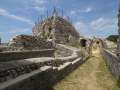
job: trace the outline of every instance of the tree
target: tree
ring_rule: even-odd
[[[111,35],[107,37],[107,40],[117,43],[117,41],[119,37],[119,35]]]

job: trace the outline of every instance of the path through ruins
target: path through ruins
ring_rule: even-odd
[[[93,51],[93,57],[87,60],[89,61],[86,62],[74,71],[68,76],[63,80],[53,87],[54,89],[55,90],[120,90],[117,86],[116,83],[116,82],[110,73],[107,67],[106,66],[104,61],[101,56],[99,52],[99,49],[97,49]]]

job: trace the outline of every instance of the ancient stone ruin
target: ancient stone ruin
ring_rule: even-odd
[[[74,44],[78,43],[79,39],[79,34],[72,25],[71,23],[62,17],[60,16],[58,16],[58,14],[56,10],[57,9],[55,9],[54,8],[53,15],[44,20],[40,22],[40,20],[37,24],[36,22],[35,25],[33,28],[33,35],[29,36],[31,35],[19,35],[11,39],[9,43],[10,49],[8,50],[36,50],[48,48],[54,48],[55,44],[56,43],[60,43],[64,44],[68,43],[70,44]]]
[[[60,16],[58,16],[58,14],[56,10],[54,10],[53,15],[44,20],[40,22],[35,24],[33,28],[33,35],[24,35],[24,34],[16,36],[10,40],[6,49],[6,51],[0,52],[0,90],[47,90],[46,88],[50,87],[54,85],[66,76],[80,65],[85,62],[87,57],[88,57],[88,54],[85,55],[81,54],[81,52],[79,48],[73,47],[69,45],[74,44],[75,44],[79,42],[79,34],[69,21]]]
[[[33,34],[34,36],[38,36],[42,38],[45,38],[47,40],[52,39],[56,41],[54,42],[61,43],[65,43],[63,44],[68,43],[72,43],[77,42],[78,39],[79,41],[79,34],[75,29],[70,22],[63,18],[64,17],[59,16],[56,10],[54,10],[53,15],[49,17],[41,22],[36,23],[34,27],[33,28]]]
[[[36,50],[45,49],[49,49],[54,48],[53,43],[49,41],[47,41],[44,39],[37,36],[23,35],[19,35],[14,38],[12,38],[12,39],[9,43],[10,49],[8,50]]]

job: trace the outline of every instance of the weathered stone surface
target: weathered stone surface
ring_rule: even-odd
[[[19,60],[29,58],[43,57],[50,57],[54,56],[54,49],[45,49],[43,50],[36,50],[30,51],[32,50],[22,51],[14,51],[4,52],[0,52],[0,62],[5,62],[15,60]]]
[[[101,53],[103,57],[106,61],[106,63],[111,72],[116,79],[120,79],[120,59],[116,56],[117,55],[105,49],[101,49]]]
[[[45,49],[49,49],[54,48],[53,43],[49,41],[47,41],[43,39],[39,38],[41,37],[26,35],[19,35],[15,37],[11,40],[10,39],[9,46],[10,48],[8,49],[12,51],[15,50],[19,51],[20,49],[20,51],[23,50],[21,51],[28,50],[36,50]]]
[[[31,35],[19,35],[15,37],[10,40],[9,45],[8,51],[18,51],[31,50],[35,50],[55,48],[55,43],[60,43],[64,44],[75,45],[79,43],[79,34],[75,29],[71,23],[65,19],[61,17],[56,14],[52,15],[54,16],[49,17],[43,21],[36,24],[35,25],[33,28],[33,35],[29,36]]]
[[[76,60],[76,64],[74,61],[74,63],[70,62],[67,62],[62,65],[58,67],[56,67],[56,69],[51,68],[53,67],[41,67],[41,68],[30,73],[26,74],[20,76],[15,79],[11,80],[7,82],[5,82],[0,84],[0,90],[45,90],[49,88],[60,80],[62,79],[72,71],[78,66],[81,64],[81,63],[78,63],[82,61],[83,64],[83,62],[80,58],[79,60]]]
[[[64,57],[51,58],[47,57],[37,58],[26,59],[18,61],[12,61],[5,63],[4,61],[3,65],[1,62],[0,71],[1,72],[2,72],[0,76],[3,76],[1,82],[3,82],[4,83],[0,83],[0,90],[47,90],[45,89],[49,90],[49,88],[60,80],[62,79],[86,60],[84,60],[81,58],[79,54],[80,54],[79,50],[70,46],[61,45],[59,44],[58,46],[66,48],[65,50],[70,49],[72,55]],[[9,71],[9,73],[7,79],[6,78],[5,73],[2,71]]]
[[[50,39],[56,39],[54,40],[58,43],[73,43],[77,42],[79,38],[79,34],[75,29],[71,23],[63,18],[57,15],[52,15],[54,16],[49,17],[43,21],[36,24],[33,28],[33,35],[36,36],[40,36],[41,38]]]
[[[14,61],[6,62],[1,62],[0,65],[0,82],[3,82],[8,80],[11,79],[18,77],[20,75],[31,72],[32,71],[38,69],[37,65],[31,62],[25,61],[26,60],[22,60],[18,61]]]

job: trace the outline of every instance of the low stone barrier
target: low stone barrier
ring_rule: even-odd
[[[107,65],[113,76],[117,79],[119,79],[120,77],[120,59],[113,53],[106,49],[102,48],[101,51],[101,53],[103,57],[106,62]]]
[[[54,55],[54,49],[48,49],[44,50],[32,51],[21,51],[7,52],[0,52],[0,62],[4,62],[9,61],[17,60],[29,58],[42,57],[50,57]]]
[[[72,62],[67,62],[62,65],[61,65],[58,67],[45,66],[30,73],[26,74],[24,74],[12,80],[10,80],[6,82],[0,84],[0,90],[49,90],[49,88],[53,86],[55,84],[60,80],[64,78],[67,75],[81,64],[84,62],[79,58],[74,61]]]
[[[47,82],[49,81],[49,77],[46,75],[49,75],[50,71],[51,73],[52,68],[50,67],[43,67],[39,69],[27,74],[22,75],[14,79],[7,82],[1,83],[0,86],[0,90],[44,90],[43,87],[46,87],[48,85]],[[47,80],[48,78],[48,81]]]

